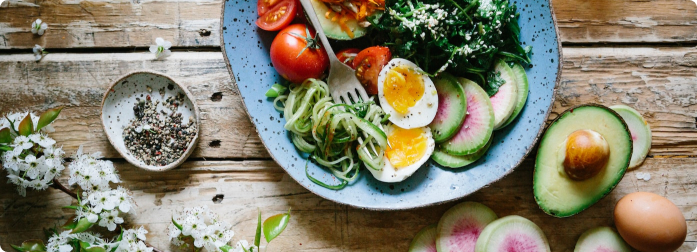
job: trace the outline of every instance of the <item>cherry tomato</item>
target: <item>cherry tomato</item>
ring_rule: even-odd
[[[359,52],[353,61],[354,67],[356,70],[356,76],[366,90],[368,94],[378,94],[378,76],[383,67],[391,60],[391,53],[388,47],[374,46],[365,49]]]
[[[292,22],[295,17],[298,10],[297,3],[295,0],[286,0],[277,4],[271,9],[265,12],[256,22],[257,26],[267,31],[277,31],[282,29]]]
[[[257,5],[257,11],[259,16],[261,16],[263,15],[272,8],[278,3],[285,0],[258,0]]]
[[[323,48],[317,47],[321,42],[318,40],[313,40],[315,33],[313,29],[303,24],[293,24],[280,31],[271,44],[270,53],[271,60],[274,67],[279,74],[286,79],[294,83],[300,83],[309,78],[321,78],[329,66],[329,61],[327,53]],[[307,38],[306,29],[309,29],[311,36]]]
[[[353,63],[353,61],[356,56],[360,51],[359,49],[355,48],[348,48],[340,51],[336,54],[337,58],[342,62],[355,69],[355,67]]]

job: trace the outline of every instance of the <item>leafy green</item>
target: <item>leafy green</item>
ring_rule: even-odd
[[[483,88],[489,96],[490,97],[491,97],[497,93],[499,89],[499,87],[506,83],[504,79],[501,78],[501,73],[499,72],[491,71],[493,72],[489,72],[486,81],[486,85],[483,86]]]
[[[268,243],[277,237],[284,231],[287,226],[291,216],[289,209],[288,213],[280,214],[275,215],[268,218],[263,222],[263,228],[264,236],[267,242]]]
[[[20,252],[45,252],[46,248],[43,242],[43,241],[37,239],[35,240],[29,240],[25,241],[20,245],[22,246],[11,245],[11,247]]]
[[[62,111],[63,107],[58,107],[60,108],[56,108],[45,111],[40,117],[38,121],[36,131],[40,130],[44,127],[50,124],[57,118],[61,111]]]
[[[484,86],[496,59],[501,58],[507,61],[519,62],[524,65],[530,65],[530,48],[521,46],[519,41],[520,29],[518,22],[517,6],[509,4],[507,0],[387,0],[385,14],[380,17],[369,18],[376,36],[383,37],[377,41],[390,48],[394,57],[407,58],[432,76],[447,71],[460,75],[467,74]]]
[[[258,215],[258,219],[257,228],[255,236],[254,245],[258,248],[260,244],[261,240],[262,226],[261,211],[259,211]]]
[[[19,135],[26,136],[28,136],[32,134],[34,130],[33,122],[31,117],[31,113],[28,113],[26,117],[20,122],[19,127]]]
[[[8,128],[4,128],[0,130],[0,143],[11,143],[13,139],[12,140],[11,130]]]
[[[74,234],[84,232],[90,228],[95,224],[90,222],[89,222],[87,218],[83,218],[79,220],[78,220],[76,224],[75,228],[71,229],[73,230],[70,232]]]
[[[283,95],[287,91],[287,87],[284,86],[279,84],[274,84],[265,94],[265,96],[271,98],[275,98],[279,96],[279,95]]]

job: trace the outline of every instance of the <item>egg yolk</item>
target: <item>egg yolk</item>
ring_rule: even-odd
[[[409,108],[413,107],[422,97],[424,93],[424,83],[423,76],[408,66],[401,65],[391,69],[386,73],[386,77],[383,88],[384,96],[387,102],[393,108],[398,112],[402,114],[408,113]]]
[[[393,125],[394,128],[388,137],[389,144],[385,152],[388,159],[395,169],[403,168],[413,164],[420,160],[426,153],[428,141],[424,133],[423,129],[419,128],[409,129],[403,129]]]

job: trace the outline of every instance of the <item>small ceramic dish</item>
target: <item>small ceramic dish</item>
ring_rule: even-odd
[[[140,168],[151,171],[166,171],[181,165],[192,152],[199,138],[200,118],[198,107],[192,101],[192,96],[189,91],[178,84],[171,78],[159,73],[143,71],[137,71],[126,75],[112,84],[104,95],[102,102],[101,118],[104,130],[112,146],[130,163]],[[179,92],[185,95],[184,100],[177,108],[177,112],[182,114],[182,125],[188,123],[190,118],[194,118],[196,126],[195,135],[182,155],[175,161],[163,166],[149,165],[137,159],[125,145],[123,131],[135,117],[134,106],[138,103],[136,97],[144,101],[149,94],[154,100],[164,101],[168,97],[176,96]],[[157,106],[158,113],[165,107],[161,104]]]

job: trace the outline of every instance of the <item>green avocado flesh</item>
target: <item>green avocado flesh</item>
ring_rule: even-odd
[[[542,210],[550,215],[558,217],[567,217],[578,213],[588,208],[609,193],[619,182],[625,173],[630,162],[632,151],[632,139],[626,124],[619,115],[612,110],[602,105],[584,105],[566,111],[550,124],[540,143],[537,155],[533,180],[533,187],[535,199]],[[559,158],[560,152],[565,153],[565,143],[567,136],[578,130],[592,130],[602,135],[609,145],[610,152],[607,164],[598,174],[586,180],[578,181],[570,179],[564,170],[563,164],[563,158]]]
[[[359,25],[357,21],[353,19],[346,22],[346,24],[349,28],[354,33],[354,37],[350,37],[346,32],[342,30],[339,23],[326,18],[325,14],[330,10],[328,6],[323,2],[319,0],[311,0],[311,1],[321,25],[322,26],[326,36],[329,38],[339,40],[350,40],[358,38],[363,36],[367,33],[367,28]]]

